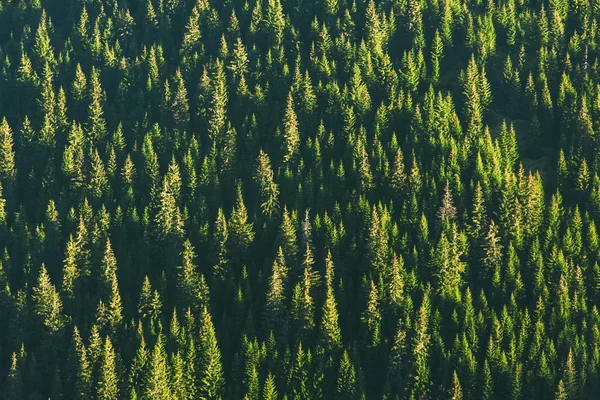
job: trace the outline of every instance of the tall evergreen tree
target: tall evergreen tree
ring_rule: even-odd
[[[100,369],[100,374],[97,387],[98,398],[104,400],[113,400],[119,398],[119,380],[117,375],[115,353],[112,343],[108,336],[105,340],[102,361]]]
[[[198,343],[199,349],[199,370],[198,368],[200,382],[198,388],[201,397],[209,399],[220,397],[225,382],[223,374],[223,368],[221,360],[221,354],[212,321],[212,318],[205,305],[201,313],[199,322],[200,327]]]

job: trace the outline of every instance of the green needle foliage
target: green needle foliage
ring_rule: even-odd
[[[383,399],[592,399],[600,392],[600,95],[600,1],[429,0],[25,0],[0,2],[0,399]]]

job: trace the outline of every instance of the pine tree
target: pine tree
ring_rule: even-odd
[[[403,156],[402,152],[399,147],[396,151],[391,174],[390,186],[396,196],[398,196],[404,188],[406,180],[405,168],[403,160]]]
[[[266,295],[265,312],[265,323],[269,330],[274,332],[278,338],[285,338],[287,331],[287,322],[284,287],[284,283],[281,274],[280,266],[276,259],[273,264],[271,277],[269,281],[269,287]]]
[[[499,229],[493,220],[491,220],[486,238],[486,241],[484,245],[484,254],[482,262],[486,268],[482,275],[491,278],[493,275],[495,270],[499,268],[502,258],[502,251],[503,247],[500,242],[501,238],[499,236]]]
[[[251,400],[259,400],[259,380],[258,373],[255,366],[253,366],[248,370],[250,371],[247,378],[247,393],[245,398]]]
[[[228,101],[226,77],[224,71],[223,66],[220,60],[217,60],[213,77],[212,78],[210,88],[212,96],[209,109],[208,133],[211,140],[220,143],[223,139],[222,137],[227,126],[227,107]]]
[[[216,261],[213,269],[215,276],[219,280],[223,280],[229,276],[229,265],[227,244],[229,237],[227,222],[225,217],[221,208],[220,207],[217,213],[217,218],[215,222],[214,239],[214,250],[216,254]]]
[[[350,103],[355,109],[360,116],[364,117],[371,107],[371,98],[367,86],[363,81],[362,75],[359,67],[356,63],[353,68],[353,72],[350,80],[349,97]]]
[[[41,97],[38,101],[38,105],[40,106],[42,125],[40,129],[40,142],[47,147],[52,148],[55,142],[56,126],[56,99],[53,78],[54,80],[54,75],[49,63],[47,61],[44,65],[42,76],[42,90]]]
[[[494,398],[494,390],[492,374],[490,368],[487,358],[484,362],[484,365],[481,378],[481,398],[483,399],[490,400]]]
[[[52,283],[48,274],[46,267],[42,264],[38,279],[37,286],[33,288],[33,298],[35,306],[34,310],[37,316],[40,317],[47,330],[52,333],[56,332],[64,326],[65,322],[64,316],[62,313],[62,302],[58,293],[55,287]]]
[[[308,398],[311,396],[308,392],[308,368],[310,364],[310,356],[303,350],[302,343],[299,341],[297,348],[295,357],[290,373],[290,381],[289,387],[291,387],[291,395],[295,398]]]
[[[77,327],[74,326],[72,342],[72,353],[73,357],[70,361],[74,364],[75,372],[74,370],[71,377],[73,385],[73,398],[78,399],[86,399],[91,396],[92,382],[92,371],[87,354],[86,348],[81,338]]]
[[[183,234],[183,222],[180,210],[177,204],[177,200],[174,196],[170,188],[167,178],[165,177],[163,181],[162,189],[159,195],[158,206],[158,210],[156,214],[155,220],[158,238],[167,239],[171,237],[181,237]]]
[[[565,390],[564,385],[562,380],[560,380],[558,384],[557,390],[554,397],[555,400],[565,400],[569,399],[569,397]]]
[[[116,271],[112,271],[110,275],[110,282],[111,286],[110,295],[108,301],[108,305],[109,325],[113,333],[119,327],[121,323],[123,318],[122,313],[123,308],[118,284],[117,279]]]
[[[218,344],[211,316],[205,305],[200,315],[199,350],[199,367],[198,371],[199,375],[200,383],[198,387],[201,397],[209,399],[220,397],[225,382],[223,374],[223,369],[221,361],[221,353]]]
[[[289,164],[297,155],[299,151],[300,141],[300,135],[297,118],[294,108],[294,104],[291,92],[288,95],[287,105],[283,122],[283,133],[284,139],[283,154],[283,159],[284,163]]]
[[[410,379],[411,396],[428,398],[431,387],[431,374],[428,363],[429,357],[431,338],[429,331],[429,320],[430,309],[429,290],[424,294],[421,307],[420,307],[414,327],[414,333],[411,344],[412,356],[412,365]]]
[[[296,230],[286,206],[284,206],[279,236],[279,242],[281,246],[283,254],[288,267],[290,267],[297,262],[298,248]],[[282,266],[280,262],[280,267]]]
[[[52,64],[54,63],[54,50],[52,47],[48,30],[47,19],[45,10],[43,10],[37,30],[35,36],[34,51],[37,57],[39,64],[49,63]]]
[[[188,383],[185,376],[186,373],[184,364],[185,362],[179,350],[175,355],[171,357],[170,388],[171,393],[173,398],[182,399],[187,399],[192,398],[188,390]]]
[[[482,237],[485,229],[487,225],[486,220],[486,211],[484,195],[482,189],[481,183],[478,181],[476,184],[475,189],[473,195],[473,203],[471,213],[471,221],[468,230],[469,234],[474,238]]]
[[[152,351],[149,362],[149,368],[145,389],[144,397],[150,400],[167,399],[171,398],[171,392],[169,384],[169,377],[168,366],[163,341],[163,337],[159,333],[157,341]]]
[[[229,240],[232,247],[232,254],[237,254],[240,258],[247,251],[254,239],[255,235],[252,222],[248,222],[248,216],[246,207],[243,200],[241,184],[238,184],[237,191],[237,199],[228,224],[229,234]]]
[[[444,45],[442,37],[437,29],[436,31],[433,40],[431,48],[431,61],[432,67],[431,78],[431,82],[435,84],[439,81],[440,75],[440,63],[442,56],[443,58]]]
[[[563,370],[563,378],[565,393],[567,394],[567,398],[578,398],[580,395],[579,386],[576,367],[574,364],[574,357],[572,349],[569,349],[569,353]]]
[[[453,400],[462,400],[463,398],[463,394],[460,382],[457,375],[456,371],[454,371],[453,374],[453,379],[452,388],[450,394],[450,399]]]
[[[447,180],[445,185],[444,192],[442,199],[442,203],[438,212],[438,215],[442,221],[442,222],[447,221],[453,221],[456,217],[456,208],[453,204],[452,192],[449,186],[449,181]]]
[[[194,53],[200,51],[201,39],[199,7],[196,6],[192,8],[192,12],[185,27],[181,49],[182,56],[188,59],[192,59]]]
[[[500,133],[500,143],[503,155],[506,161],[505,162],[506,167],[512,170],[516,164],[519,157],[518,148],[517,143],[516,136],[513,124],[512,124],[507,128],[504,121]]]
[[[379,345],[381,339],[380,334],[382,317],[379,308],[378,290],[373,281],[371,281],[368,295],[366,308],[361,319],[365,324],[367,328],[368,336],[367,342],[370,346],[375,347]]]
[[[13,133],[5,117],[0,124],[0,178],[5,182],[13,183],[17,172],[15,166],[15,153],[13,149],[13,145],[14,141],[13,137]]]
[[[337,379],[337,398],[347,400],[351,400],[358,399],[357,392],[357,381],[355,368],[346,350],[344,351],[340,363]]]
[[[259,186],[259,191],[262,202],[261,207],[263,214],[270,217],[271,216],[278,211],[279,205],[279,188],[277,184],[275,184],[273,177],[273,173],[270,160],[267,154],[261,149],[257,160],[255,179]]]
[[[148,276],[145,276],[141,291],[139,298],[138,307],[138,314],[142,319],[155,320],[160,316],[162,305],[158,291],[154,290],[153,292]]]
[[[91,72],[89,93],[88,94],[90,101],[88,111],[88,117],[86,127],[88,138],[91,143],[104,140],[107,134],[106,123],[104,116],[103,104],[105,96],[100,83],[100,72],[93,67]]]
[[[119,399],[119,381],[116,369],[116,358],[114,349],[110,338],[107,336],[105,340],[99,379],[97,386],[98,399],[103,400],[114,400]]]
[[[264,20],[266,27],[267,27],[271,44],[274,47],[281,45],[283,38],[283,32],[285,27],[285,23],[282,4],[280,0],[268,0],[267,4],[267,8],[265,13]]]
[[[150,354],[146,346],[145,340],[143,335],[141,322],[138,326],[137,333],[139,344],[130,367],[128,377],[128,382],[132,395],[136,394],[142,395],[144,390],[149,373],[148,371],[150,363]]]
[[[334,350],[340,349],[342,346],[342,340],[341,331],[338,322],[339,315],[338,314],[337,305],[331,282],[327,283],[325,302],[324,302],[322,310],[322,316],[320,329],[321,333],[321,339],[325,350],[329,353]]]
[[[368,155],[366,151],[365,146],[361,146],[360,153],[357,161],[358,165],[358,172],[357,176],[358,180],[358,187],[361,193],[364,194],[368,193],[374,186],[373,177],[370,164]]]
[[[17,400],[23,397],[24,387],[24,383],[23,379],[22,372],[19,365],[19,360],[16,353],[12,353],[10,369],[6,378],[5,385],[2,391],[4,398],[8,400]]]
[[[276,388],[274,376],[269,372],[266,379],[264,384],[263,389],[262,399],[267,400],[277,400],[278,398],[278,393]]]
[[[100,202],[104,196],[111,198],[110,197],[110,188],[105,166],[97,150],[92,155],[92,164],[89,176],[89,194],[93,200]]]
[[[78,63],[75,70],[75,77],[71,89],[71,93],[73,98],[78,104],[83,102],[87,97],[87,79],[85,74],[82,69],[80,64]]]
[[[311,270],[309,266],[304,268],[304,272],[300,282],[296,284],[293,291],[291,309],[291,315],[295,324],[295,331],[300,339],[309,334],[314,326],[314,300],[311,294],[313,283],[311,276]]]
[[[190,241],[187,239],[184,243],[183,250],[181,254],[182,263],[178,268],[178,281],[177,283],[180,302],[183,307],[191,305],[197,305],[198,295],[197,291],[199,278],[195,261],[196,254]]]
[[[228,67],[232,71],[235,81],[239,81],[245,78],[248,71],[248,55],[245,47],[241,39],[242,38],[237,37],[232,54],[232,58]],[[235,16],[234,10],[232,16]]]
[[[174,124],[175,128],[181,132],[185,131],[190,121],[188,100],[187,97],[187,91],[183,77],[180,68],[176,72],[174,80],[174,87],[176,88],[175,95],[172,100],[171,108],[172,110]]]
[[[462,281],[462,276],[466,268],[466,264],[462,259],[465,237],[458,232],[456,224],[452,224],[449,232],[443,232],[436,248],[433,261],[435,269],[434,273],[437,277],[439,282],[439,290],[442,297],[449,301],[460,302],[460,289]]]

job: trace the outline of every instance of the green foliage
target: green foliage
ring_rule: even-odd
[[[212,318],[205,306],[200,315],[199,325],[200,324],[198,341],[199,349],[199,369],[198,369],[200,380],[199,389],[200,397],[210,399],[219,397],[225,382],[223,375],[223,369],[221,359],[221,353],[218,345],[213,323]]]
[[[181,0],[128,2],[97,0],[62,5],[49,0],[33,0],[0,4],[0,371],[0,397],[10,399],[76,398],[281,399],[593,398],[599,390],[600,322],[596,305],[600,297],[598,218],[600,214],[600,118],[599,1],[501,2],[434,0],[303,1]]]
[[[108,336],[105,341],[102,359],[100,369],[100,375],[97,387],[98,399],[107,400],[114,400],[119,398],[119,383],[116,371],[116,362],[114,348]]]

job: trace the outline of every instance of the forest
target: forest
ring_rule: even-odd
[[[0,0],[0,398],[8,400],[193,400],[337,400],[556,400],[597,399],[600,394],[600,90],[600,0]]]

